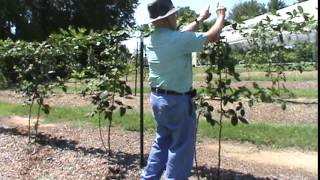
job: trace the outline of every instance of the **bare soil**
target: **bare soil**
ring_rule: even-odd
[[[40,126],[40,133],[36,142],[28,144],[27,119],[19,117],[1,117],[0,122],[0,179],[139,179],[142,170],[140,167],[140,145],[138,132],[125,131],[118,128],[112,128],[111,139],[111,153],[109,157],[106,151],[102,146],[99,137],[99,129],[87,127],[74,127],[63,124],[57,124],[44,126]],[[300,179],[318,179],[318,156],[317,152],[305,152],[293,149],[278,150],[264,149],[248,143],[242,144],[235,142],[222,142],[222,158],[221,171],[222,179]],[[197,169],[195,163],[190,179],[197,179],[196,169],[198,171],[201,179],[215,179],[217,172],[217,162],[218,146],[216,141],[209,139],[199,139],[197,146],[197,160],[198,164]],[[153,134],[146,132],[144,139],[144,161],[147,158],[153,138]],[[107,129],[102,129],[105,142],[106,140]]]

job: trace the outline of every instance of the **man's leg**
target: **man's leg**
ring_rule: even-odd
[[[168,158],[168,149],[171,143],[171,133],[168,128],[166,128],[167,117],[167,113],[166,112],[169,106],[169,103],[166,98],[157,95],[151,94],[150,99],[153,111],[153,114],[155,119],[157,123],[157,130],[156,137],[152,146],[151,149],[148,160],[147,165],[142,176],[142,179],[160,179],[161,176],[166,167],[166,163]]]
[[[184,98],[180,98],[179,105],[176,109],[176,118],[181,119],[181,123],[171,126],[172,130],[172,143],[169,149],[168,156],[168,160],[166,170],[166,179],[172,179],[187,180],[190,175],[193,163],[194,156],[195,150],[196,122],[196,118],[194,106],[193,101],[189,96]]]
[[[158,127],[156,137],[152,146],[151,149],[148,160],[142,179],[152,179],[159,180],[161,176],[166,167],[166,163],[168,158],[168,149],[171,142],[171,137],[168,133],[166,129],[163,127]]]

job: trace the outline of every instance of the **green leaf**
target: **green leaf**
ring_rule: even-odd
[[[131,87],[126,85],[125,90],[127,94],[131,95],[132,93]]]
[[[269,22],[271,22],[271,20],[269,16],[266,16],[266,20]]]
[[[243,107],[243,106],[242,102],[239,102],[238,104],[241,110]]]
[[[223,99],[223,105],[226,106],[228,102],[228,100],[227,99]]]
[[[259,89],[259,85],[255,82],[253,82],[253,86],[255,89]]]
[[[213,110],[214,112],[214,107],[212,106],[207,106],[208,111],[212,112]]]
[[[116,108],[113,104],[112,106],[108,108],[112,111],[116,109]]]
[[[232,27],[235,31],[237,28],[237,23],[233,23],[232,26]]]
[[[106,111],[105,114],[105,119],[109,119],[107,120],[112,121],[113,113],[112,111]]]
[[[230,85],[231,83],[231,79],[229,79],[226,81],[226,85]]]
[[[234,78],[238,81],[241,81],[240,76],[240,74],[239,73],[235,73],[233,74]]]
[[[241,122],[245,124],[249,124],[249,123],[246,119],[242,117],[238,117]]]
[[[281,105],[282,110],[286,110],[287,107],[285,102],[284,101]]]
[[[212,73],[211,72],[207,72],[206,82],[208,83],[212,81],[213,77]]]
[[[290,15],[292,17],[294,15],[290,12],[286,12],[286,14]]]
[[[235,126],[238,124],[238,117],[236,116],[232,116],[231,119],[231,123],[234,127]]]
[[[207,122],[211,124],[213,127],[215,125],[215,121],[214,121],[210,112],[206,112],[204,115],[204,117],[205,117]]]
[[[67,91],[67,87],[66,86],[62,86],[62,89],[65,94]]]
[[[212,121],[208,122],[213,126],[215,126],[216,121],[212,119]]]
[[[252,99],[248,101],[248,106],[251,107],[255,104],[254,103]]]
[[[229,115],[235,116],[236,114],[236,112],[232,109],[228,109],[227,112]]]
[[[49,114],[50,110],[50,106],[48,104],[44,104],[42,107],[42,111],[43,110],[45,114]]]
[[[243,109],[241,109],[240,113],[242,117],[245,115],[245,110]]]
[[[126,108],[122,107],[120,107],[119,112],[120,110],[120,115],[121,117],[125,115],[126,111]]]
[[[120,101],[118,100],[115,100],[115,103],[121,106],[122,105],[124,104]]]
[[[303,8],[300,6],[297,7],[297,8],[300,13],[303,13]]]

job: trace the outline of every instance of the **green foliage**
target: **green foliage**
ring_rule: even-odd
[[[283,54],[285,61],[283,65],[285,65],[283,67],[287,70],[298,70],[303,69],[303,71],[310,69],[310,64],[307,63],[312,63],[316,60],[314,58],[315,48],[316,48],[314,43],[306,42],[296,42],[294,45],[289,48],[285,46],[284,49]],[[264,70],[268,63],[267,59],[264,55],[268,53],[263,53],[262,56],[259,52],[255,55],[250,55],[250,53],[252,53],[247,51],[248,48],[233,48],[231,55],[234,59],[239,60],[238,63],[243,65],[248,69]],[[252,64],[245,64],[248,57],[252,60]]]
[[[283,19],[279,18],[278,15],[273,16],[268,16],[264,19],[252,27],[242,28],[244,27],[235,26],[243,36],[247,38],[248,46],[246,54],[244,58],[245,62],[242,63],[249,65],[258,64],[257,67],[266,72],[266,76],[272,81],[272,87],[268,88],[261,88],[256,84],[253,85],[258,91],[253,95],[259,96],[262,101],[269,102],[277,101],[284,103],[281,99],[281,89],[284,89],[289,92],[284,85],[281,85],[280,81],[286,81],[285,69],[304,71],[302,62],[305,60],[310,61],[313,55],[304,43],[297,44],[297,45],[294,50],[289,49],[286,46],[284,35],[285,33],[289,34],[296,33],[307,33],[315,30],[317,22],[314,17],[304,12],[302,7],[298,6],[297,10],[293,10],[292,12],[287,12],[290,18]],[[295,50],[297,55],[295,64],[287,64],[293,60],[287,56]],[[296,21],[294,20],[299,17],[303,17],[305,21]],[[272,19],[278,17],[277,23],[273,23]],[[265,69],[265,64],[269,65]],[[309,54],[305,52],[309,50]]]
[[[177,18],[178,29],[180,29],[180,27],[183,27],[187,25],[196,19],[199,15],[200,14],[198,14],[193,10],[192,10],[188,7],[184,7],[180,9],[178,13],[178,20]]]
[[[104,0],[31,0],[33,1],[25,0],[0,0],[0,39],[5,39],[9,37],[14,39],[18,39],[30,41],[43,41],[51,34],[58,31],[60,28],[67,29],[69,25],[79,28],[83,28],[95,30],[95,31],[112,30],[115,24],[119,30],[129,27],[133,27],[135,24],[133,16],[134,10],[138,4],[138,0],[121,1],[111,0],[106,1]],[[15,27],[15,33],[11,32],[11,28]]]
[[[254,97],[250,90],[245,87],[233,88],[231,87],[232,79],[239,81],[240,73],[235,72],[235,68],[237,61],[230,56],[231,49],[229,45],[221,41],[213,44],[209,44],[201,54],[200,57],[210,63],[210,67],[206,71],[206,85],[207,83],[206,89],[199,93],[198,99],[199,113],[202,114],[211,125],[219,124],[222,128],[222,116],[230,119],[233,125],[237,125],[239,120],[240,121],[247,124],[248,122],[245,118],[245,111],[241,101],[241,97],[252,98]],[[221,114],[220,121],[213,119],[212,116],[214,109],[207,100],[211,100],[213,99],[219,99],[220,103],[220,107],[216,111]],[[239,103],[236,109],[227,108],[228,104],[232,104],[235,103]],[[218,78],[213,79],[213,75],[217,76]]]
[[[26,96],[26,103],[30,105],[30,111],[29,118],[31,118],[31,111],[34,103],[38,104],[38,112],[37,116],[39,119],[40,110],[47,114],[50,112],[50,106],[45,103],[45,99],[53,94],[53,88],[60,87],[65,93],[68,88],[63,84],[70,78],[78,78],[81,80],[86,78],[86,89],[81,93],[84,95],[90,95],[92,102],[96,107],[93,113],[104,114],[104,118],[112,119],[112,113],[118,105],[122,116],[126,111],[126,107],[119,101],[115,101],[113,97],[117,94],[123,96],[131,94],[131,89],[125,82],[120,80],[123,75],[127,72],[126,59],[130,57],[128,50],[120,42],[127,38],[128,34],[124,31],[120,31],[117,29],[99,33],[82,29],[74,29],[70,28],[67,30],[61,30],[59,34],[53,34],[49,36],[48,40],[41,43],[35,42],[15,41],[9,40],[0,41],[0,66],[1,72],[6,72],[4,75],[16,86],[18,91]]]
[[[273,13],[271,14],[275,14],[277,10],[284,8],[287,6],[285,2],[281,0],[270,0],[267,5],[268,7],[268,11],[271,12]]]
[[[230,12],[229,16],[229,20],[230,19],[237,22],[241,22],[248,19],[255,17],[262,14],[266,13],[267,11],[264,4],[259,3],[255,0],[248,0],[250,1],[241,2],[235,5]]]
[[[51,45],[46,42],[39,43],[37,42],[32,43],[20,41],[14,42],[8,39],[0,42],[0,61],[4,62],[8,62],[8,64],[2,64],[0,68],[7,72],[12,76],[13,75],[17,87],[17,91],[26,96],[26,104],[30,105],[30,112],[35,102],[38,104],[37,122],[35,126],[36,135],[37,134],[40,111],[41,109],[44,113],[49,114],[50,109],[49,105],[45,103],[45,99],[52,94],[52,89],[56,86],[63,86],[63,81],[59,75],[56,72],[68,66],[62,62],[58,62],[56,58],[55,59],[56,54],[52,52],[54,49]],[[31,138],[30,129],[30,122],[31,114],[29,114],[29,143]],[[9,67],[13,69],[5,69]]]
[[[292,93],[283,85],[280,88],[280,81],[286,80],[284,64],[286,63],[284,52],[286,51],[283,32],[285,31],[302,33],[308,31],[307,27],[316,27],[314,18],[303,12],[302,8],[298,6],[298,11],[294,10],[292,13],[288,12],[289,18],[281,20],[277,24],[273,23],[269,16],[249,29],[245,29],[241,28],[239,31],[244,37],[248,38],[248,43],[250,48],[246,49],[246,54],[244,58],[245,64],[269,64],[266,73],[266,77],[269,77],[272,82],[272,86],[267,88],[262,88],[255,82],[253,83],[254,91],[252,91],[246,87],[231,88],[232,80],[240,81],[240,74],[235,71],[235,65],[240,61],[234,59],[231,55],[231,49],[228,43],[220,41],[213,44],[209,44],[201,54],[200,58],[209,62],[210,66],[206,71],[206,87],[197,97],[198,100],[199,114],[204,116],[207,122],[213,126],[218,123],[219,127],[218,137],[219,141],[218,164],[218,171],[216,179],[220,179],[220,159],[222,132],[223,125],[222,120],[225,118],[230,119],[230,123],[234,126],[238,125],[240,120],[243,124],[248,124],[244,107],[241,101],[246,99],[249,107],[253,106],[255,102],[260,101],[269,103],[274,102],[278,102],[282,103],[282,109],[286,110],[286,101],[281,98],[281,90],[293,97]],[[257,12],[258,7],[257,2],[253,0],[237,7],[242,8],[242,12],[235,16],[240,18],[235,21],[242,21],[241,16],[246,13],[252,13],[251,9],[255,10],[253,14]],[[216,111],[220,116],[219,122],[213,118],[212,113],[214,109],[210,104],[208,100],[218,100],[220,104]],[[303,15],[305,21],[301,22],[295,22],[294,20],[299,14]],[[230,108],[229,104],[234,104],[237,103],[236,108]],[[238,24],[231,24],[234,29],[239,28]],[[252,8],[246,5],[250,3],[256,8]],[[214,74],[219,78],[213,79]],[[236,14],[233,10],[234,15]]]
[[[314,43],[304,42],[296,42],[293,48],[287,50],[285,56],[285,60],[286,58],[288,62],[302,63],[300,62],[314,62],[314,54],[315,48],[316,48]]]

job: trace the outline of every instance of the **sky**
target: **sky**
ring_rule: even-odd
[[[212,19],[216,18],[215,10],[218,1],[216,0],[172,0],[174,6],[179,7],[177,6],[184,7],[189,6],[192,11],[193,9],[196,13],[201,14],[210,4],[210,10],[212,13],[211,17],[208,19]],[[135,11],[134,17],[136,21],[137,25],[143,24],[149,20],[149,16],[148,12],[147,7],[148,4],[154,0],[139,0],[139,4],[136,10]],[[219,3],[227,8],[226,14],[228,15],[230,11],[233,7],[239,3],[249,1],[247,0],[223,0],[225,1],[220,0]],[[136,48],[137,44],[137,38],[133,38],[125,42],[131,53]],[[283,0],[287,5],[291,5],[297,2],[297,0]],[[267,5],[270,0],[258,0],[258,2]]]

